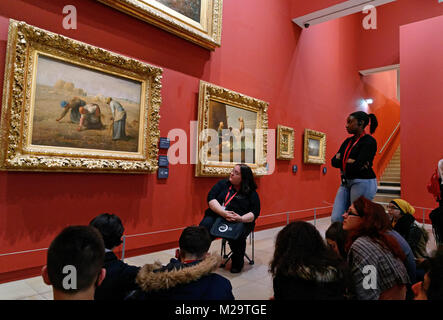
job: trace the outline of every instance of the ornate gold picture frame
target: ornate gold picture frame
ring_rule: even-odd
[[[266,159],[267,153],[268,103],[209,83],[200,80],[198,115],[198,143],[197,162],[195,175],[199,177],[206,176],[228,176],[235,164],[244,163],[251,167],[254,174],[258,176],[267,174]]]
[[[305,129],[304,136],[304,163],[317,164],[325,164],[326,144],[326,134],[324,133],[308,129]]]
[[[277,159],[282,160],[289,160],[294,158],[294,129],[286,126],[278,125],[277,128]]]
[[[96,0],[163,29],[185,39],[208,49],[213,50],[221,45],[222,13],[223,0],[188,0],[184,1],[166,0]]]
[[[147,173],[157,171],[159,110],[161,101],[161,87],[162,69],[41,29],[11,19],[9,28],[1,118],[0,145],[0,170],[41,171]]]

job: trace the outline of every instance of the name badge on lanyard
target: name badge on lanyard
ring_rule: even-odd
[[[224,200],[222,207],[224,211],[225,210],[229,203],[235,196],[238,193],[236,192],[228,199],[230,192],[230,191],[232,188],[232,186],[230,186],[228,190],[228,192],[225,198],[225,202]]]

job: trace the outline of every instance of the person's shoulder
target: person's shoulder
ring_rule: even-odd
[[[254,199],[259,199],[259,195],[257,191],[258,190],[252,190],[250,193],[250,197]]]
[[[223,179],[219,180],[216,184],[217,186],[224,187],[229,187],[231,185],[228,179]]]
[[[353,242],[350,248],[350,250],[357,251],[359,251],[363,249],[369,247],[367,246],[372,246],[372,241],[369,237],[365,236],[360,236]]]
[[[376,143],[376,139],[370,134],[366,134],[362,137],[362,141],[364,141],[368,143]]]

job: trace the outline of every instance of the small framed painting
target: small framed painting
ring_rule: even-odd
[[[304,163],[317,164],[325,164],[326,144],[326,134],[321,132],[315,131],[316,130],[305,129],[304,136]]]
[[[294,129],[286,126],[278,125],[277,130],[277,159],[282,160],[289,160],[294,158]]]

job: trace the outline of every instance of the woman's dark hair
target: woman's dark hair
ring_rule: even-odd
[[[275,246],[274,257],[270,264],[270,272],[275,276],[277,273],[285,276],[297,274],[297,271],[302,267],[309,267],[314,270],[319,271],[325,271],[328,266],[340,266],[341,260],[335,252],[326,245],[322,237],[316,228],[310,223],[302,221],[297,221],[289,224],[278,233]]]
[[[376,203],[369,200],[362,196],[353,202],[353,204],[357,212],[362,219],[362,223],[358,229],[351,231],[347,239],[346,246],[346,250],[348,251],[353,242],[359,237],[366,236],[378,243],[386,249],[392,252],[394,256],[400,258],[403,262],[406,257],[400,246],[395,238],[387,234],[390,229],[390,220],[382,205]]]
[[[378,121],[375,115],[371,113],[372,114],[366,114],[368,113],[362,111],[358,111],[350,114],[350,115],[359,121],[363,127],[363,129],[370,123],[370,133],[373,134],[378,126]]]
[[[122,243],[121,238],[124,232],[124,228],[121,221],[119,217],[114,214],[104,213],[96,217],[91,221],[89,225],[96,228],[101,234],[103,238],[106,249],[110,250],[115,247],[120,245]]]
[[[244,164],[236,164],[240,167],[241,179],[241,184],[240,193],[244,194],[248,194],[257,189],[257,186],[255,182],[253,174],[251,169],[248,165]]]
[[[346,236],[347,234],[345,230],[343,230],[343,226],[341,222],[337,221],[330,225],[325,234],[325,238],[333,241],[336,242],[339,251],[342,258],[346,259],[347,255],[345,249]]]

